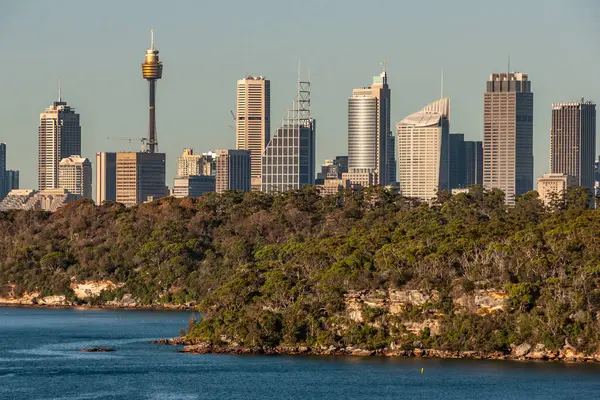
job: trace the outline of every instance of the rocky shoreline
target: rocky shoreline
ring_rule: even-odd
[[[245,347],[234,344],[215,344],[209,341],[189,340],[182,337],[168,339],[161,339],[153,341],[154,344],[184,346],[179,352],[197,354],[276,355],[284,355],[355,356],[366,357],[371,356],[458,359],[505,360],[528,361],[546,361],[580,363],[600,363],[600,351],[594,354],[586,354],[578,351],[572,346],[566,343],[564,347],[557,351],[547,350],[543,344],[532,345],[527,343],[512,347],[509,351],[504,352],[500,351],[489,352],[473,351],[455,351],[417,348],[413,349],[389,348],[373,350],[350,346],[345,347],[327,346],[314,347],[304,346],[249,347]]]

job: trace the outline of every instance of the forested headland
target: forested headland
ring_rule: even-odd
[[[249,348],[270,348],[278,346],[353,347],[375,351],[386,348],[428,348],[444,350],[505,351],[524,342],[550,350],[567,347],[592,355],[600,350],[600,212],[588,208],[587,194],[580,188],[569,189],[565,201],[557,201],[546,209],[533,191],[519,198],[514,206],[505,206],[502,192],[478,189],[452,196],[442,192],[434,204],[422,204],[376,186],[356,193],[346,192],[322,198],[313,187],[275,195],[233,192],[181,199],[168,198],[131,208],[110,202],[97,206],[87,200],[63,207],[53,214],[37,211],[0,212],[0,297],[19,297],[33,292],[41,296],[62,295],[73,304],[105,304],[129,296],[139,305],[196,304],[204,317],[190,328],[186,338]],[[73,290],[74,282],[111,281],[115,286],[82,300]]]

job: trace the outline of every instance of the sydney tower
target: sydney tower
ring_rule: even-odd
[[[148,80],[149,86],[149,127],[147,148],[149,153],[155,153],[157,146],[155,110],[156,86],[156,80],[161,79],[162,75],[162,63],[159,59],[159,51],[155,49],[154,40],[154,29],[151,30],[151,48],[146,50],[145,60],[142,64],[142,71],[144,79]]]

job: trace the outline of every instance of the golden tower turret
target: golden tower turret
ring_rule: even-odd
[[[157,144],[156,131],[155,108],[156,86],[156,80],[162,78],[162,63],[159,59],[159,51],[155,49],[154,40],[154,29],[151,30],[151,47],[146,50],[145,60],[142,64],[142,73],[144,79],[148,80],[149,86],[149,121],[148,142],[147,144],[148,152],[153,153],[156,151]]]

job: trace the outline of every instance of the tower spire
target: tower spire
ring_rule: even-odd
[[[58,81],[58,102],[62,102],[61,85],[61,79],[59,76]]]
[[[154,39],[154,28],[152,28],[151,31],[151,50],[155,50]]]

